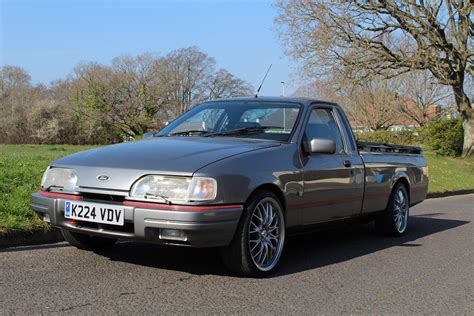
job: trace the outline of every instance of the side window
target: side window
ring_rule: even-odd
[[[344,148],[342,139],[340,131],[335,119],[331,110],[327,109],[323,109],[312,109],[309,120],[306,127],[305,133],[308,141],[314,138],[318,138],[327,139],[333,140],[336,144],[336,154],[344,153]]]
[[[343,124],[346,131],[346,133],[351,140],[348,142],[350,147],[352,151],[356,151],[356,149],[355,145],[353,141],[355,138],[352,128],[350,125],[346,115],[344,113],[340,108],[337,108],[338,113],[341,118],[342,124]]]

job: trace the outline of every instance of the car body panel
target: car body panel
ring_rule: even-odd
[[[52,163],[52,167],[63,167],[75,169],[79,175],[77,185],[77,192],[86,192],[91,189],[97,189],[117,191],[118,195],[126,195],[135,181],[145,175],[153,174],[187,176],[192,176],[195,171],[204,166],[219,160],[246,152],[281,145],[277,142],[247,139],[227,138],[178,137],[160,137],[152,138],[142,141],[131,142],[107,146],[77,153],[60,159]],[[107,175],[107,181],[102,181],[97,178],[102,175]]]
[[[171,244],[177,243],[160,240],[160,229],[179,229],[185,231],[189,237],[186,242],[177,244],[200,247],[227,245],[232,239],[242,212],[250,196],[262,187],[272,191],[281,199],[287,228],[295,228],[374,213],[385,209],[392,189],[397,181],[403,181],[408,187],[411,204],[419,203],[426,197],[428,186],[427,166],[425,158],[421,154],[359,152],[347,119],[341,109],[336,104],[315,100],[292,98],[257,98],[262,102],[295,102],[301,104],[301,110],[292,134],[287,142],[235,137],[210,137],[188,136],[152,137],[145,140],[103,147],[82,152],[57,160],[50,165],[56,167],[74,168],[78,176],[75,196],[47,194],[43,192],[32,194],[32,208],[43,217],[47,214],[52,225],[78,232],[115,238],[136,239]],[[150,174],[204,177],[213,177],[217,183],[217,195],[214,200],[205,202],[184,202],[180,204],[141,203],[130,201],[129,192],[133,184],[140,178]],[[129,231],[100,227],[86,227],[64,220],[64,201],[69,198],[76,198],[94,202],[125,205],[125,218]],[[311,110],[316,107],[323,107],[332,111],[343,140],[345,152],[337,155],[307,153],[304,146],[306,124]],[[255,103],[255,98],[218,100],[218,102],[230,102],[250,100]]]
[[[316,154],[308,155],[303,157],[304,185],[304,194],[300,205],[304,210],[304,223],[309,224],[347,218],[359,214],[362,204],[364,193],[364,166],[360,157],[346,154],[332,155]],[[348,161],[352,164],[348,167],[344,165],[344,161]]]
[[[428,175],[422,170],[427,167],[426,161],[422,155],[398,154],[361,153],[365,166],[366,179],[364,203],[362,213],[368,213],[381,210],[386,207],[392,188],[398,180],[403,179],[408,183],[410,200],[411,204],[415,204],[424,200],[427,194],[428,186]]]
[[[224,200],[228,203],[244,203],[257,188],[266,185],[272,185],[280,190],[284,197],[283,206],[287,209],[286,216],[286,220],[289,227],[296,226],[301,224],[301,210],[290,207],[301,200],[301,196],[303,191],[303,177],[300,160],[298,146],[294,144],[282,144],[281,146],[269,148],[259,151],[249,152],[220,161],[207,166],[199,170],[194,174],[197,176],[205,176],[218,175],[217,180],[222,190]]]

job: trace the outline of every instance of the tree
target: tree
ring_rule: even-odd
[[[0,138],[16,141],[21,141],[28,134],[25,130],[27,125],[26,116],[30,107],[31,107],[34,90],[30,82],[31,78],[27,71],[19,67],[7,65],[0,69]]]
[[[341,76],[335,75],[330,77],[326,77],[300,87],[293,93],[293,96],[314,98],[337,103],[343,107],[354,128],[359,129],[364,129],[377,130],[389,128],[394,122],[394,118],[400,115],[399,108],[400,99],[397,94],[397,90],[398,86],[392,81],[388,80],[361,80],[356,85]]]
[[[69,102],[81,121],[92,121],[92,129],[86,128],[84,131],[81,127],[81,132],[85,135],[85,139],[90,139],[91,133],[94,133],[94,129],[98,131],[102,130],[105,126],[112,126],[116,129],[118,129],[130,136],[134,136],[132,128],[124,120],[121,113],[116,109],[119,106],[117,89],[113,86],[114,74],[111,68],[94,63],[84,63],[79,65],[74,69],[74,73],[71,77],[71,83],[70,93],[68,97]]]
[[[401,75],[399,79],[399,94],[402,100],[399,104],[399,109],[402,114],[409,119],[415,121],[419,126],[423,126],[432,121],[439,118],[446,113],[447,104],[450,100],[452,95],[449,88],[443,85],[439,85],[428,71],[414,71]]]
[[[15,116],[15,111],[20,104],[25,104],[24,100],[28,95],[27,91],[31,89],[31,83],[30,85],[31,76],[23,69],[16,66],[6,65],[0,69],[0,103],[5,114],[9,111],[9,115],[5,115],[4,119],[9,120],[7,119],[13,120]]]
[[[164,94],[166,101],[165,115],[169,120],[182,114],[198,103],[211,99],[238,96],[247,95],[251,94],[253,89],[250,84],[238,78],[230,73],[225,69],[215,70],[215,62],[214,58],[210,57],[195,46],[176,50],[168,54],[159,61],[158,68],[158,75],[163,86]]]
[[[158,68],[160,80],[163,84],[166,92],[167,104],[167,113],[168,118],[173,118],[182,114],[191,108],[191,106],[206,99],[207,84],[211,79],[214,72],[215,62],[214,58],[210,57],[205,53],[200,51],[197,47],[189,47],[173,51],[160,60]]]
[[[121,122],[129,122],[128,125],[133,126],[133,136],[142,134],[150,127],[162,127],[164,122],[160,123],[160,117],[167,101],[165,88],[166,84],[159,75],[159,70],[161,57],[149,53],[145,53],[134,58],[129,56],[115,58],[112,62],[112,70],[114,74],[114,86],[118,88],[115,93],[119,95],[119,101],[113,111],[119,117]]]
[[[346,92],[342,101],[345,106],[346,112],[353,123],[355,127],[364,127],[373,130],[385,130],[394,124],[397,114],[397,105],[401,102],[396,91],[388,80],[374,80],[360,83]]]
[[[231,97],[246,96],[251,95],[254,91],[252,86],[243,80],[233,75],[225,69],[219,69],[216,73],[212,75],[207,85],[208,93],[208,99],[227,98]]]
[[[135,138],[145,132],[158,130],[164,126],[165,122],[183,113],[197,103],[213,98],[226,97],[249,94],[252,89],[250,85],[223,69],[215,71],[215,60],[195,47],[191,47],[174,51],[164,57],[147,53],[136,56],[123,56],[113,59],[109,66],[91,62],[79,64],[70,76],[63,80],[58,80],[47,86],[41,84],[31,85],[29,74],[23,69],[13,66],[0,67],[0,142],[15,143],[59,143],[82,144],[102,144],[118,142],[126,139]]]
[[[75,91],[72,96],[78,110],[84,115],[94,115],[94,113],[100,113],[104,120],[115,126],[130,137],[143,134],[149,126],[153,125],[159,120],[158,115],[166,101],[163,91],[164,84],[160,81],[158,69],[159,65],[159,58],[149,54],[143,54],[136,57],[124,56],[113,59],[111,67],[104,66],[92,63],[79,65],[75,70]]]
[[[291,96],[298,97],[311,98],[315,99],[319,99],[330,102],[341,103],[341,96],[336,86],[338,83],[334,82],[334,78],[324,78],[303,85],[297,88],[297,90]]]
[[[361,78],[369,79],[378,76],[390,78],[415,70],[429,70],[439,83],[451,87],[458,111],[463,120],[464,134],[463,156],[474,154],[474,110],[465,88],[466,76],[474,76],[474,58],[473,45],[474,23],[471,18],[473,3],[469,0],[451,0],[423,1],[419,0],[379,1],[350,0],[346,1],[318,0],[278,0],[276,5],[280,12],[276,20],[280,27],[280,33],[287,47],[287,53],[302,61],[305,72],[312,75],[325,75],[331,72],[343,72],[350,78],[357,80]]]

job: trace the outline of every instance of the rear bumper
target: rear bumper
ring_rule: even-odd
[[[70,221],[64,217],[65,201],[72,198],[71,196],[60,194],[47,194],[39,192],[31,195],[31,208],[44,220],[49,221],[53,226],[77,232],[100,236],[120,239],[149,241],[157,243],[199,247],[205,247],[224,246],[230,243],[234,235],[243,209],[243,205],[199,206],[186,206],[128,202],[120,203],[120,205],[125,207],[125,226],[118,226]],[[163,229],[172,229],[184,231],[185,240],[172,240],[160,235]],[[115,202],[102,202],[107,205]]]

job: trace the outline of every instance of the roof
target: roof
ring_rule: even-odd
[[[206,102],[212,102],[235,101],[253,101],[276,102],[295,102],[300,103],[306,105],[313,103],[323,103],[327,104],[336,105],[335,103],[327,101],[308,98],[298,97],[276,97],[260,96],[258,97],[241,97],[227,98],[211,100]]]

